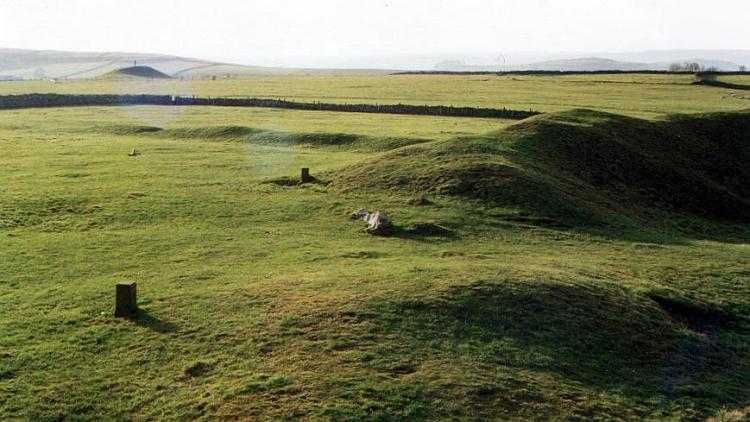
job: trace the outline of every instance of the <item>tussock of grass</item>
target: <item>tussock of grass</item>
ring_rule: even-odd
[[[742,409],[733,410],[723,409],[715,416],[708,419],[707,418],[707,422],[745,422],[750,420],[750,405]]]

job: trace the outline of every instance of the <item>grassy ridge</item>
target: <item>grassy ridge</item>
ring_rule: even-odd
[[[333,132],[382,138],[392,137],[426,139],[448,139],[454,136],[480,134],[493,129],[501,129],[514,121],[498,119],[471,119],[431,116],[381,115],[253,108],[134,106],[113,107],[112,106],[33,110],[4,110],[0,116],[0,129],[23,131],[28,135],[35,132],[42,136],[53,126],[57,132],[72,134],[84,131],[109,135],[117,131],[152,131],[160,129],[174,129],[185,130],[241,127],[272,132],[313,133],[327,134]]]
[[[341,133],[308,133],[278,132],[242,126],[223,126],[188,128],[174,128],[164,129],[152,126],[132,125],[111,125],[94,127],[89,130],[95,133],[122,135],[135,135],[157,137],[176,140],[188,140],[193,139],[234,141],[260,145],[329,148],[336,150],[343,150],[363,152],[374,152],[383,151],[431,141],[427,139],[400,137],[378,137]]]
[[[343,185],[358,189],[365,187],[431,194],[449,194],[486,200],[497,206],[516,207],[547,222],[571,225],[609,225],[631,220],[631,224],[653,225],[653,219],[679,221],[674,214],[697,216],[709,220],[746,222],[750,220],[750,174],[744,164],[750,157],[750,147],[746,141],[750,134],[749,113],[743,113],[674,117],[667,121],[653,122],[587,110],[576,110],[532,118],[502,130],[479,137],[460,138],[403,149],[342,170],[333,176]]]

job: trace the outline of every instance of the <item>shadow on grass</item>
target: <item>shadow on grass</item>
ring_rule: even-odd
[[[652,210],[644,211],[637,219],[620,213],[612,221],[577,219],[572,217],[526,211],[520,212],[509,212],[504,208],[474,213],[473,217],[481,219],[484,224],[499,228],[513,227],[517,228],[540,229],[574,233],[606,239],[643,243],[666,245],[683,245],[698,240],[713,241],[731,244],[750,244],[750,224],[740,222],[708,220],[693,216],[658,212]]]
[[[166,321],[160,319],[150,315],[148,311],[143,309],[138,309],[138,313],[127,318],[139,326],[147,328],[158,333],[170,333],[177,332],[179,328],[176,324]]]
[[[408,227],[396,226],[390,236],[403,239],[408,239],[421,241],[440,238],[447,239],[458,239],[459,237],[456,232],[443,226],[431,223],[417,223]]]
[[[506,282],[502,283],[480,282],[447,290],[437,298],[381,302],[374,305],[375,311],[367,318],[375,318],[378,329],[399,339],[394,344],[379,349],[379,354],[367,364],[377,369],[396,367],[405,361],[418,368],[425,356],[440,360],[447,369],[462,361],[463,383],[470,388],[463,392],[479,413],[491,414],[500,406],[512,416],[531,406],[555,413],[554,399],[570,394],[582,385],[598,394],[627,399],[622,409],[607,409],[609,416],[624,417],[634,412],[643,417],[669,413],[683,405],[701,417],[713,415],[723,407],[750,402],[750,389],[743,388],[748,378],[735,368],[745,365],[736,352],[723,349],[717,333],[717,343],[709,347],[686,347],[686,341],[697,344],[706,337],[646,295],[636,295],[616,285],[573,285],[549,282],[529,283]],[[544,374],[556,374],[553,384],[528,384],[528,396],[515,399],[505,377],[488,383],[487,372],[480,368],[495,368],[513,374],[539,374],[542,379],[550,379]],[[649,403],[636,412],[631,408],[634,403]],[[601,409],[580,409],[600,416]],[[748,340],[750,334],[732,332]],[[526,383],[530,378],[518,378],[515,382]]]
[[[635,242],[650,243],[668,245],[677,245],[688,244],[694,241],[711,241],[730,244],[750,244],[750,224],[710,221],[698,218],[674,215],[676,216],[656,218],[649,223],[633,223],[629,226],[615,227],[579,226],[570,228],[569,230],[592,236]]]

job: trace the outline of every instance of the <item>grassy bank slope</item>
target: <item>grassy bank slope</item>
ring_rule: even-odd
[[[334,176],[343,187],[389,189],[428,194],[447,194],[482,199],[496,206],[517,208],[530,215],[561,224],[574,226],[589,225],[609,226],[621,224],[656,226],[681,222],[683,217],[697,217],[705,220],[747,222],[750,218],[750,173],[745,164],[750,157],[750,113],[676,116],[665,121],[653,122],[588,110],[576,110],[532,118],[484,136],[463,137],[401,149],[342,170]]]

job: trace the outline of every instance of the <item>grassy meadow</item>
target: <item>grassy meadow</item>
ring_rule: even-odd
[[[695,420],[747,418],[750,399],[750,243],[746,112],[669,120],[668,114],[726,112],[750,108],[743,92],[690,85],[689,77],[653,75],[537,76],[358,76],[272,77],[121,84],[111,81],[1,82],[0,94],[35,92],[153,92],[355,102],[443,104],[534,109],[552,113],[524,121],[234,108],[90,107],[0,110],[0,421],[197,420]],[[398,226],[394,237],[372,237],[348,213],[361,207],[386,211]],[[114,283],[125,280],[138,282],[139,317],[113,318]],[[301,167],[310,167],[320,183],[288,186]]]
[[[710,111],[729,111],[750,107],[747,99],[742,98],[747,92],[716,89],[712,87],[690,86],[692,75],[626,75],[572,75],[560,76],[506,75],[457,76],[453,75],[327,75],[256,77],[220,79],[172,80],[139,81],[130,79],[114,80],[110,79],[94,80],[0,82],[0,95],[27,93],[60,93],[71,94],[94,93],[154,93],[204,97],[222,97],[227,96],[275,98],[308,102],[407,104],[445,105],[538,110],[544,112],[562,111],[573,108],[588,108],[637,117],[656,118],[667,113],[696,113]],[[750,76],[726,76],[721,79],[731,83],[750,84]]]

